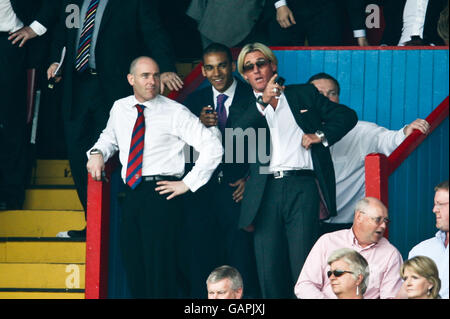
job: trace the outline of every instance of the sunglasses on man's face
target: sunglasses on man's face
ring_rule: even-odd
[[[353,272],[349,271],[337,270],[333,270],[335,271],[328,271],[327,274],[328,278],[331,277],[332,273],[335,277],[339,277],[346,273],[350,273],[353,274]]]
[[[251,71],[253,70],[255,65],[256,65],[258,69],[263,67],[267,65],[271,62],[270,60],[262,59],[261,60],[257,60],[253,65],[253,63],[245,64],[243,67],[243,71],[246,72]]]

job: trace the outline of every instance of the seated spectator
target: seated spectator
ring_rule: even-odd
[[[426,135],[430,126],[425,120],[417,119],[399,130],[389,130],[374,123],[363,121],[358,121],[356,126],[339,141],[331,146],[330,150],[335,171],[336,181],[337,216],[331,218],[325,221],[321,226],[321,230],[322,234],[326,232],[349,228],[353,220],[353,210],[357,201],[365,196],[365,169],[364,165],[366,155],[373,153],[382,153],[387,156],[399,146],[407,136],[409,136],[416,128]],[[327,97],[333,102],[340,103],[339,97],[340,91],[340,87],[338,81],[333,77],[325,73],[320,73],[311,77],[308,82],[316,86],[320,93]]]
[[[353,249],[343,248],[333,252],[328,259],[328,264],[331,268],[327,272],[327,276],[330,280],[332,289],[338,298],[339,299],[363,299],[363,295],[366,291],[369,280],[369,267],[366,259]]]
[[[213,270],[206,280],[208,295],[208,299],[241,299],[243,295],[243,282],[240,274],[236,268],[227,265],[223,265]]]
[[[439,230],[434,237],[426,240],[413,247],[408,256],[409,259],[419,255],[431,258],[436,264],[439,271],[439,275],[441,282],[441,288],[439,293],[442,298],[449,299],[449,249],[448,245],[449,239],[449,185],[448,180],[441,183],[435,187],[435,192],[433,213],[436,215],[436,226]]]
[[[436,264],[430,258],[423,256],[417,256],[406,261],[402,266],[400,272],[402,279],[404,280],[403,287],[406,291],[409,299],[436,299],[440,298],[439,293],[441,282]]]
[[[398,45],[403,46],[403,45],[410,46],[433,45],[444,45],[443,41],[439,36],[437,32],[437,24],[440,14],[445,7],[446,4],[448,4],[448,0],[435,0],[431,1],[427,0],[407,0],[403,12],[403,25],[402,34]]]
[[[394,298],[401,286],[401,280],[399,273],[402,262],[402,258],[398,250],[383,236],[388,223],[388,210],[382,202],[375,198],[368,197],[359,201],[356,206],[353,227],[349,229],[328,233],[320,237],[310,252],[302,269],[294,290],[297,297],[303,299],[333,299],[337,298],[332,289],[330,278],[326,277],[327,262],[332,252],[340,248],[351,248],[361,254],[368,262],[370,269],[370,280],[363,298],[370,299],[383,299]]]

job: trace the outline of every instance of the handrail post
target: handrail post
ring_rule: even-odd
[[[367,155],[365,159],[365,181],[371,181],[371,183],[365,183],[366,187],[366,197],[373,197],[377,198],[382,201],[384,205],[388,208],[388,188],[389,166],[387,158],[384,154],[376,153],[372,153]],[[386,228],[385,237],[388,238],[388,228]]]
[[[94,181],[90,175],[88,177],[87,220],[86,249],[85,299],[103,299],[107,298],[108,261],[109,230],[110,194],[110,184],[102,181]]]

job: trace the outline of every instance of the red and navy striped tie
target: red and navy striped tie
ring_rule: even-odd
[[[88,67],[88,62],[90,54],[90,50],[93,32],[94,30],[95,18],[98,6],[100,0],[91,0],[84,21],[79,43],[76,58],[75,67],[77,71],[82,72]]]
[[[139,105],[139,103],[136,107],[138,111],[138,115],[134,126],[130,146],[127,169],[126,178],[126,183],[134,190],[142,180],[142,165],[144,145],[145,133],[145,120],[143,112],[145,107],[144,105]]]

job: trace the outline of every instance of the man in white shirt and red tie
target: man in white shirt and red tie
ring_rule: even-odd
[[[159,94],[160,90],[159,67],[153,59],[141,56],[132,62],[128,76],[128,82],[133,87],[134,95],[116,101],[112,107],[107,125],[96,143],[88,152],[87,169],[94,180],[100,180],[105,162],[119,150],[119,158],[122,165],[122,178],[127,185],[122,206],[123,215],[120,225],[120,238],[123,260],[132,296],[136,298],[178,298],[178,277],[179,231],[181,216],[179,196],[190,190],[194,192],[208,181],[215,169],[221,161],[223,150],[220,140],[212,133],[184,106]],[[183,151],[186,143],[194,147],[200,154],[192,170],[182,179],[185,161]]]

